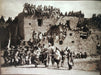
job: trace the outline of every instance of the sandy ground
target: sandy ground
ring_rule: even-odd
[[[45,68],[44,65],[38,65],[38,68],[35,68],[34,65],[23,65],[25,66],[21,66],[13,67],[15,66],[7,67],[3,67],[1,68],[2,74],[33,74],[37,75],[35,74],[48,75],[100,75],[100,72],[96,71],[87,71],[75,70],[71,70],[65,69],[60,67],[59,69],[55,68],[50,67],[52,68]]]

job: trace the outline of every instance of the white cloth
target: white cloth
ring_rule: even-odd
[[[58,60],[61,58],[61,55],[59,51],[57,50],[55,53],[54,57]]]
[[[36,58],[39,58],[41,50],[40,52],[40,50],[36,50],[37,51],[34,51],[35,56],[36,54]]]

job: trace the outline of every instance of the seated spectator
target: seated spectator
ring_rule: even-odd
[[[84,52],[83,58],[87,58],[87,54],[88,53]]]

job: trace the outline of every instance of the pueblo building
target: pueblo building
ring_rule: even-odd
[[[37,35],[40,33],[43,35],[47,34],[46,35],[43,42],[43,40],[42,40],[38,43],[45,44],[47,48],[48,46],[49,41],[51,44],[51,41],[50,41],[46,38],[50,36],[52,37],[54,46],[55,46],[61,49],[65,49],[66,47],[70,48],[71,51],[80,52],[85,52],[85,51],[91,54],[96,54],[97,52],[96,47],[99,42],[101,45],[100,39],[101,41],[101,31],[96,28],[92,28],[91,20],[90,18],[88,19],[84,18],[84,14],[80,11],[76,12],[69,12],[67,15],[67,12],[64,14],[61,12],[59,8],[55,8],[52,6],[45,6],[43,7],[40,5],[36,7],[35,5],[31,5],[27,3],[25,3],[24,7],[23,12],[20,13],[16,18],[18,19],[18,23],[16,25],[15,23],[15,28],[14,33],[16,33],[15,36],[12,36],[12,41],[16,40],[15,37],[19,37],[21,41],[22,40],[27,41],[32,40],[33,42],[33,35],[34,31]]]

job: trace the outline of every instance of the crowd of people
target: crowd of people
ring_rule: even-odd
[[[42,5],[38,5],[38,6],[31,4],[25,3],[24,6],[23,12],[27,15],[33,15],[37,17],[39,17],[46,16],[47,18],[52,17],[54,17],[57,13],[59,16],[60,12],[60,9],[59,8],[55,8],[52,6],[46,6],[42,7]]]
[[[75,54],[73,51],[72,53],[68,47],[64,50],[61,50],[53,45],[52,46],[49,42],[49,46],[50,47],[46,48],[44,43],[42,47],[40,44],[31,46],[29,44],[28,46],[24,45],[13,46],[12,45],[10,49],[6,48],[8,49],[5,49],[3,56],[5,63],[6,64],[17,66],[18,65],[25,65],[34,64],[36,68],[38,66],[36,65],[43,64],[46,66],[44,67],[48,67],[51,63],[53,66],[55,62],[57,64],[57,68],[59,68],[61,63],[61,68],[62,66],[63,67],[65,59],[67,59],[67,64],[69,69],[72,69],[73,64],[74,66],[74,61],[72,61],[76,58],[86,58],[87,56],[86,51],[84,54],[80,52],[80,53]]]

